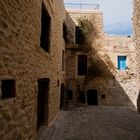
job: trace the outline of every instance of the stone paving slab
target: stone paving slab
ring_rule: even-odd
[[[127,108],[113,107],[97,107],[93,106],[93,107],[78,108],[74,110],[68,111],[61,111],[59,116],[53,125],[52,125],[48,128],[45,126],[42,127],[38,136],[38,140],[140,140],[140,115],[136,113],[136,112],[132,110]]]

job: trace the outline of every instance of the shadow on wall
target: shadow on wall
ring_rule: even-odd
[[[92,27],[93,24],[87,19],[83,20],[82,18],[80,21],[81,25],[80,30],[82,29],[82,31],[84,34],[84,39],[86,39],[86,41],[82,42],[78,46],[78,44],[75,45],[72,37],[71,32],[67,32],[67,37],[68,35],[69,40],[67,43],[67,51],[70,51],[71,53],[67,59],[67,66],[71,66],[67,69],[68,77],[68,79],[72,79],[73,81],[73,86],[71,83],[72,86],[74,95],[76,95],[76,103],[87,103],[86,98],[87,92],[90,90],[97,90],[98,97],[97,97],[99,102],[97,103],[100,105],[117,106],[130,107],[135,109],[135,107],[127,93],[125,91],[126,87],[124,88],[123,86],[129,81],[131,81],[130,77],[126,74],[125,78],[120,76],[121,77],[121,81],[120,83],[120,78],[118,82],[118,74],[111,61],[109,56],[105,53],[100,54],[100,48],[102,48],[101,44],[98,44],[103,41],[100,38],[100,33],[99,35],[97,30],[96,32],[96,28]],[[75,61],[77,58],[77,54],[87,54],[88,60],[88,67],[87,74],[84,79],[79,79],[81,78],[76,77],[73,74],[77,68]],[[133,90],[133,85],[130,84],[126,84],[128,87],[131,86]],[[68,30],[73,31],[75,30],[71,29],[68,25]],[[91,46],[94,44],[96,46]],[[94,34],[93,36],[93,32],[95,32]],[[93,40],[95,41],[94,43]],[[97,48],[95,47],[98,46]],[[106,82],[101,82],[104,81]]]
[[[87,91],[93,89],[98,90],[98,97],[99,105],[119,106],[125,107],[129,107],[135,109],[135,107],[128,95],[130,93],[126,93],[123,86],[121,85],[120,81],[117,80],[118,76],[118,74],[115,78],[116,73],[117,73],[115,68],[107,54],[105,54],[101,56],[97,51],[93,49],[89,56],[90,56],[88,59],[89,64],[87,76],[85,78],[82,87],[82,91],[84,91],[84,93],[87,93]],[[127,83],[127,79],[129,81],[130,76],[129,78],[126,73],[124,77],[120,77],[122,78],[122,83]],[[105,98],[102,98],[103,97]]]

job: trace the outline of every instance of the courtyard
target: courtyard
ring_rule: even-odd
[[[90,106],[88,107],[78,108],[71,110],[65,111],[61,111],[56,121],[48,128],[44,126],[45,127],[42,127],[38,135],[38,140],[140,140],[140,115],[136,113],[136,112],[132,110],[127,108],[115,107],[102,107]]]

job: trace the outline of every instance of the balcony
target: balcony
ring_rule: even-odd
[[[99,4],[80,4],[76,3],[78,4],[72,3],[65,3],[65,8],[68,9],[81,10],[99,10],[100,6]]]

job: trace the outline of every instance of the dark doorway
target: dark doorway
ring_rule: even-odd
[[[61,87],[60,100],[60,110],[62,110],[63,109],[65,104],[64,99],[64,84],[62,82]]]
[[[68,90],[68,100],[73,100],[73,91],[72,90]]]
[[[87,101],[88,105],[98,105],[98,97],[97,90],[91,89],[92,90],[88,90],[87,93]]]
[[[38,128],[44,124],[44,123],[46,124],[48,120],[48,103],[49,87],[49,82],[50,80],[46,78],[42,78],[44,79],[39,79],[38,82],[38,89],[37,104],[37,128]]]

